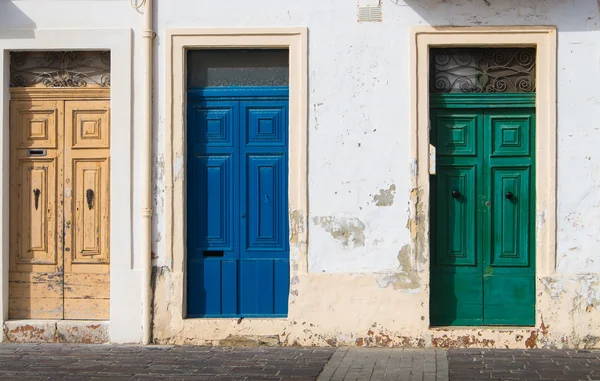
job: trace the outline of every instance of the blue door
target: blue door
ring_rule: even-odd
[[[221,87],[188,90],[187,114],[187,317],[287,317],[289,286],[288,191],[288,87]]]

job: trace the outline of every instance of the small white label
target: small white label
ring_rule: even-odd
[[[67,187],[65,189],[65,197],[68,198],[70,197],[71,193],[70,189],[71,188]]]
[[[429,147],[429,172],[432,176],[436,174],[436,147],[430,144]]]

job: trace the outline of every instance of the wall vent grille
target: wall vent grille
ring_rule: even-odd
[[[382,22],[382,12],[381,5],[374,6],[372,5],[365,6],[358,6],[358,22]]]

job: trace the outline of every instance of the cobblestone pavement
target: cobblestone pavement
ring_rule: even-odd
[[[436,349],[340,348],[295,348],[280,347],[242,348],[175,346],[152,346],[148,347],[108,345],[31,344],[0,344],[0,380],[166,380],[305,381],[386,381],[390,380],[411,381],[461,381],[484,380],[509,381],[517,380],[600,381],[600,351],[451,349],[447,351]]]
[[[334,352],[334,348],[227,348],[223,347],[213,348],[206,347],[164,346],[143,347],[135,346],[47,344],[0,344],[0,380],[78,380],[208,380],[223,381],[227,380],[244,381],[257,380],[272,381],[303,381],[314,380]]]
[[[452,349],[448,351],[449,371],[449,377],[451,381],[491,380],[504,381],[521,380],[519,381],[534,380],[557,381],[600,380],[600,351],[574,350],[569,351],[549,350],[522,350]]]
[[[345,381],[349,380],[356,381],[448,381],[448,364],[445,350],[421,349],[338,348],[319,376],[317,381]]]

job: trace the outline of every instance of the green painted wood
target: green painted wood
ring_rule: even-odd
[[[470,93],[465,94],[457,93],[445,93],[443,94],[430,94],[430,108],[448,108],[471,109],[504,108],[531,108],[535,107],[536,96],[535,93]]]
[[[484,268],[483,285],[484,325],[505,325],[528,326],[535,325],[535,160],[535,108],[521,108],[519,109],[496,109],[484,111],[484,135],[491,137],[485,140],[484,153],[484,164],[488,172],[485,196],[491,201],[491,206],[486,212],[483,229],[489,233],[485,235],[484,245],[489,249],[483,251],[483,262]],[[512,199],[505,198],[508,191],[514,195]]]
[[[431,280],[430,319],[431,325],[469,326],[474,325],[506,325],[529,326],[535,324],[535,168],[534,164],[535,120],[535,109],[516,106],[507,108],[435,108],[431,108],[431,142],[437,149],[437,174],[431,177]],[[493,99],[496,94],[482,97],[482,101]],[[460,191],[460,197],[454,198],[451,191]],[[508,100],[504,93],[496,99]],[[508,191],[513,197],[506,198]]]

